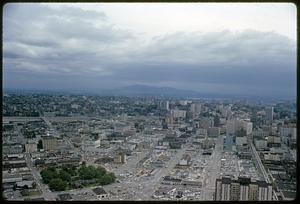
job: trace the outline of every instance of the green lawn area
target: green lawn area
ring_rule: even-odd
[[[29,192],[29,196],[41,195],[43,193],[41,191],[37,190],[32,190],[30,191]]]

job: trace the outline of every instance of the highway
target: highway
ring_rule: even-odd
[[[65,122],[72,121],[82,121],[94,119],[96,117],[80,116],[75,116],[65,117],[61,116],[57,116],[53,117],[46,117],[51,121]],[[15,116],[9,117],[5,116],[7,117],[3,117],[3,122],[7,122],[11,121],[18,122],[38,121],[42,119],[42,117],[19,117]]]

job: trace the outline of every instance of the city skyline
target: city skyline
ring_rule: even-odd
[[[251,96],[296,97],[296,8],[293,4],[257,3],[241,4],[237,3],[223,4],[219,3],[153,4],[138,3],[132,4],[115,3],[111,4],[37,4],[13,3],[5,5],[3,20],[3,82],[4,88],[14,88],[56,90],[99,90],[122,87],[138,84],[157,87],[170,87],[178,89],[196,91],[202,93],[237,95],[246,93]]]

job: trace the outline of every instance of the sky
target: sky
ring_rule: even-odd
[[[54,90],[97,90],[128,86],[138,84],[162,87],[170,87],[195,91],[202,93],[238,95],[245,94],[256,96],[296,97],[296,6],[291,3],[89,3],[7,3],[3,9],[3,82],[4,88],[12,88]]]

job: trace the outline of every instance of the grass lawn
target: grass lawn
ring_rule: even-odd
[[[41,191],[37,190],[31,190],[33,191],[29,191],[29,196],[41,195],[43,193]]]

